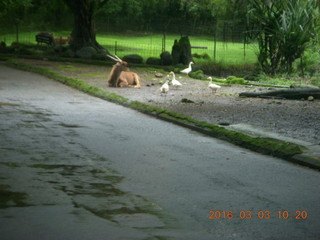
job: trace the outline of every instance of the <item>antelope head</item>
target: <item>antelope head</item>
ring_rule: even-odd
[[[116,62],[121,64],[127,66],[127,62],[126,62],[122,60],[116,55],[112,56],[107,54],[108,57],[113,60],[116,61]]]
[[[117,62],[115,65],[114,64],[109,75],[109,79],[108,80],[109,86],[114,87],[118,86],[117,85],[118,80],[120,75],[122,71],[128,71],[128,67],[126,66],[129,64],[125,61],[121,60],[118,56],[114,55],[115,56],[107,55],[109,58]]]

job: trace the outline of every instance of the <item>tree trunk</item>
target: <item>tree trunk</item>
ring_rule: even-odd
[[[244,92],[239,94],[240,97],[244,97],[263,98],[274,98],[291,99],[298,100],[303,99],[307,99],[312,96],[315,99],[320,99],[320,89],[318,88],[304,88],[302,89],[294,89],[278,90],[274,91],[257,93],[253,92]]]
[[[95,26],[94,16],[96,9],[96,4],[99,4],[94,0],[64,0],[74,14],[74,27],[71,35],[72,37],[70,43],[71,48],[75,51],[80,49],[84,47],[92,47],[98,51],[102,50],[104,48],[96,41]]]

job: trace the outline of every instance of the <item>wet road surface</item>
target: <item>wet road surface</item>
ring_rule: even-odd
[[[319,239],[320,233],[320,176],[319,172],[270,157],[261,155],[142,114],[120,106],[89,96],[56,82],[38,75],[8,68],[0,64],[0,229],[1,239],[177,239]],[[138,94],[140,89],[131,89]]]

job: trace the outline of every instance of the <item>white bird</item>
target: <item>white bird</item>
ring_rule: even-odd
[[[212,81],[212,77],[208,77],[208,78],[210,81],[208,85],[208,86],[212,91],[212,93],[216,93],[217,90],[221,88],[222,87],[216,84],[213,84]]]
[[[160,88],[161,95],[162,94],[167,94],[169,90],[169,83],[168,85],[169,81],[170,80],[166,80],[166,81]]]
[[[177,79],[176,81],[175,74],[175,73],[171,71],[172,72],[168,73],[172,75],[172,79],[171,82],[172,86],[176,88],[182,86],[182,85]]]
[[[192,62],[190,62],[189,65],[189,67],[185,69],[180,71],[182,73],[189,74],[192,70],[191,64],[195,64]]]

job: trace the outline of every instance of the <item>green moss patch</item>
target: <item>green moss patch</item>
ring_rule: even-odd
[[[245,84],[247,81],[243,78],[241,78],[233,76],[229,76],[226,80],[226,83],[229,84],[238,84],[242,85],[240,84]]]
[[[15,163],[9,162],[5,162],[7,163],[2,163],[9,167],[19,167],[19,165]]]
[[[60,65],[56,67],[57,69],[67,71],[78,71],[82,69],[76,67],[73,65],[65,64],[67,65]]]

